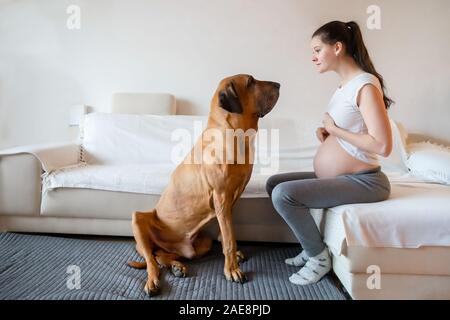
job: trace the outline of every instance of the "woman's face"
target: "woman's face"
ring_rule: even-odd
[[[312,61],[316,66],[319,73],[323,73],[334,69],[335,64],[336,66],[337,58],[336,50],[335,46],[326,44],[322,42],[319,36],[314,36],[311,41],[311,47],[313,52]]]

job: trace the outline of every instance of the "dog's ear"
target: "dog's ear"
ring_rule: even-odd
[[[243,111],[243,109],[236,91],[233,82],[230,82],[230,84],[224,90],[220,91],[219,96],[219,106],[224,109],[232,113],[236,113],[241,114]]]

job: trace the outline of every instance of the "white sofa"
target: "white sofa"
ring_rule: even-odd
[[[176,116],[173,96],[168,95],[141,95],[137,101],[135,96],[115,97],[113,110],[123,114],[90,114],[86,118],[80,142],[20,147],[0,151],[0,231],[8,231],[132,236],[130,221],[132,211],[152,209],[183,152],[172,154],[175,145],[190,148],[206,120],[206,116]],[[387,201],[371,204],[357,204],[340,206],[326,210],[312,210],[313,215],[333,256],[334,271],[350,295],[355,299],[450,299],[450,187],[410,175],[406,167],[405,133],[392,122],[395,141],[394,153],[382,162],[383,170],[388,173],[392,186],[392,195]],[[296,242],[291,231],[273,208],[264,187],[268,175],[280,172],[312,170],[312,158],[318,145],[313,133],[317,124],[300,120],[274,118],[269,116],[261,121],[260,129],[269,129],[268,136],[270,142],[279,136],[279,157],[271,157],[270,152],[276,145],[269,143],[268,149],[258,143],[257,148],[264,155],[255,166],[252,177],[242,197],[235,206],[233,220],[237,239],[245,241]],[[180,140],[171,141],[173,129],[185,129],[178,138],[190,137],[182,146]],[[213,222],[206,229],[216,238],[218,231],[217,224]]]

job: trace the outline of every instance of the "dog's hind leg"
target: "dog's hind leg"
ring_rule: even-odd
[[[177,260],[181,257],[178,255],[173,253],[169,253],[165,251],[161,250],[159,250],[155,252],[155,256],[156,260],[160,266],[168,268],[170,268],[173,275],[177,277],[186,277],[187,271],[187,269],[185,265]]]
[[[137,243],[137,246],[140,250],[145,260],[145,267],[142,263],[138,263],[138,266],[147,268],[148,278],[144,288],[145,292],[150,296],[156,295],[159,291],[160,287],[159,278],[159,268],[155,259],[152,253],[153,248],[153,244],[151,240],[151,221],[156,211],[154,210],[151,212],[134,212],[132,216],[132,227],[134,236]],[[129,263],[130,266],[135,266],[133,262]]]

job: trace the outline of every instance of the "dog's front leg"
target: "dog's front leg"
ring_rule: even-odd
[[[150,238],[149,223],[148,218],[150,213],[140,212],[134,212],[132,216],[132,228],[135,239],[140,252],[144,257],[148,275],[147,282],[145,285],[144,290],[149,296],[153,296],[159,293],[160,288],[159,275],[159,269],[156,261],[152,253],[153,249],[152,244]]]
[[[214,192],[214,202],[216,215],[217,217],[222,238],[222,247],[225,258],[224,274],[227,280],[244,283],[247,279],[244,273],[240,270],[237,258],[237,247],[232,222],[232,212],[231,207],[232,201],[223,194]]]

